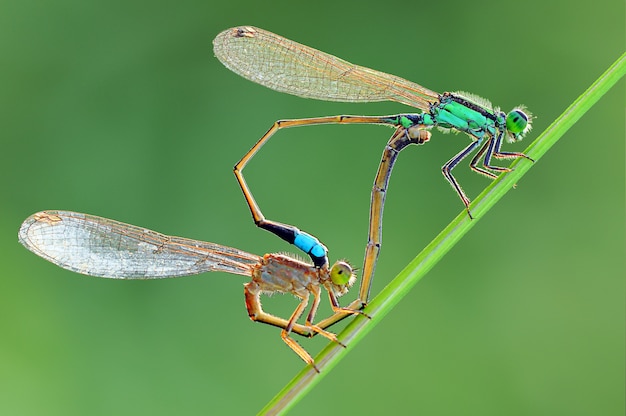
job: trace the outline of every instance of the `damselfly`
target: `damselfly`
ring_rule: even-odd
[[[215,55],[229,69],[245,78],[277,91],[307,98],[331,101],[355,102],[394,101],[420,109],[421,113],[380,116],[355,116],[345,115],[276,121],[235,167],[234,171],[257,225],[274,233],[308,253],[316,265],[327,262],[325,248],[305,236],[298,241],[301,231],[294,227],[265,219],[243,176],[243,169],[264,144],[281,128],[333,123],[340,124],[379,124],[394,127],[396,131],[388,143],[388,147],[395,140],[396,148],[427,142],[431,135],[425,130],[436,127],[446,132],[452,130],[466,133],[473,141],[442,166],[444,176],[458,194],[471,218],[470,201],[452,174],[452,168],[475,151],[476,155],[470,160],[470,168],[476,172],[493,179],[501,172],[507,172],[512,169],[493,165],[492,158],[505,159],[530,158],[523,153],[501,151],[502,139],[513,142],[521,140],[530,130],[532,118],[522,106],[505,113],[485,99],[463,92],[448,92],[440,94],[402,78],[353,64],[334,56],[255,27],[243,26],[222,31],[213,41]],[[370,212],[370,231],[359,301],[367,304],[367,296],[381,242],[382,213],[386,186],[381,189],[375,181]],[[387,182],[394,162],[386,161],[383,155],[376,180]]]
[[[327,291],[333,311],[345,315],[364,313],[339,306],[338,298],[346,293],[356,280],[351,266],[346,261],[338,261],[331,267],[318,267],[284,254],[267,254],[262,257],[237,249],[213,243],[166,235],[147,229],[92,215],[66,211],[43,211],[28,217],[23,223],[19,231],[19,241],[28,249],[39,256],[65,269],[86,275],[120,279],[154,279],[185,276],[214,271],[219,271],[251,277],[251,281],[244,285],[245,302],[251,320],[282,328],[281,338],[304,361],[318,371],[312,356],[289,335],[293,332],[308,337],[319,334],[336,343],[343,346],[334,333],[328,332],[313,322],[319,305],[322,287]],[[263,311],[260,300],[261,293],[291,293],[301,301],[289,319],[284,319]],[[306,310],[311,294],[314,299],[303,325],[297,321]]]

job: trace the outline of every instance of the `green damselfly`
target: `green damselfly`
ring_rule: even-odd
[[[303,97],[329,101],[354,102],[394,101],[420,109],[421,113],[380,116],[355,116],[345,115],[276,121],[235,167],[234,171],[257,225],[274,233],[305,251],[314,245],[299,246],[295,239],[300,231],[296,228],[265,219],[243,176],[243,169],[264,144],[279,130],[283,128],[331,123],[342,124],[378,124],[390,126],[396,129],[383,155],[372,193],[368,247],[366,253],[359,301],[367,303],[371,281],[381,244],[382,213],[388,180],[398,151],[410,144],[423,144],[431,138],[428,129],[436,127],[444,131],[452,130],[466,133],[473,141],[442,166],[444,176],[458,194],[471,218],[470,201],[452,174],[452,168],[475,151],[476,155],[470,160],[470,169],[494,180],[499,172],[507,172],[512,169],[493,165],[492,158],[507,159],[530,158],[522,153],[501,151],[502,139],[512,142],[520,141],[531,129],[532,116],[521,106],[506,113],[480,97],[460,92],[448,92],[440,94],[402,78],[353,64],[331,55],[252,26],[242,26],[225,30],[216,36],[213,42],[215,56],[229,69],[245,78],[277,91]],[[384,158],[394,152],[394,159],[390,161]],[[284,229],[292,230],[285,234]]]

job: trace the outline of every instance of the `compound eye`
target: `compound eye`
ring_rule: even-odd
[[[330,277],[333,283],[340,286],[345,285],[349,283],[353,275],[353,270],[351,266],[347,263],[342,261],[337,261],[332,267],[330,271]]]
[[[526,129],[528,125],[529,118],[521,109],[515,109],[507,114],[506,119],[506,128],[511,134],[516,135],[523,133]]]

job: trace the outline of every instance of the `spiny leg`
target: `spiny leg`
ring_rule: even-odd
[[[317,327],[321,329],[325,329],[339,322],[348,317],[360,312],[365,305],[360,299],[355,299],[346,307],[342,308],[342,310],[335,313],[329,317],[324,319],[316,324]],[[364,315],[367,317],[367,315],[363,314]]]
[[[503,133],[501,133],[496,139],[490,138],[488,140],[479,150],[470,163],[470,168],[475,171],[492,179],[499,177],[494,172],[511,172],[513,169],[506,167],[495,166],[491,164],[492,157],[503,159],[514,159],[524,157],[534,163],[534,160],[522,153],[516,152],[504,152],[500,151]],[[483,168],[477,166],[478,162],[483,154],[485,154],[482,166]]]
[[[531,158],[523,153],[519,152],[505,152],[501,151],[502,140],[503,134],[500,134],[496,139],[493,148],[493,153],[489,151],[485,157],[485,167],[490,168],[491,158],[492,156],[499,159],[514,159],[522,157],[534,162],[534,159]]]
[[[336,334],[329,332],[324,329],[313,323],[321,298],[320,293],[321,295],[320,287],[316,285],[308,287],[309,293],[313,294],[314,299],[308,315],[305,322],[305,326],[312,329],[316,333],[321,335],[345,348],[346,346],[338,340]],[[329,290],[329,294],[331,293]]]
[[[349,316],[356,315],[362,315],[371,320],[371,317],[361,310],[366,305],[358,298],[345,308],[341,306],[331,287],[329,287],[330,283],[324,284],[329,296],[329,300],[334,314],[318,323],[314,325],[314,321],[320,301],[320,290],[318,286],[309,287],[308,291],[314,295],[314,300],[309,313],[306,318],[305,325],[301,325],[294,322],[290,331],[306,337],[312,337],[319,334],[332,341],[344,347],[346,346],[339,341],[336,334],[325,330],[330,326],[340,321]],[[290,325],[289,321],[277,317],[263,312],[260,308],[260,301],[257,296],[253,298],[253,292],[246,290],[246,305],[253,305],[248,307],[249,312],[256,317],[252,319],[257,321],[256,316],[263,315],[263,322],[278,327],[285,328]]]
[[[283,329],[287,328],[290,323],[289,321],[283,318],[277,317],[271,314],[264,312],[261,305],[260,298],[261,291],[257,283],[251,282],[244,285],[244,291],[246,307],[251,320],[260,322]],[[291,330],[293,332],[306,337],[310,337],[314,334],[312,329],[301,324],[293,323]]]
[[[289,319],[279,318],[263,311],[260,300],[261,290],[257,282],[252,281],[244,285],[244,292],[246,305],[250,319],[254,321],[263,323],[282,328],[281,335],[281,339],[304,361],[308,364],[312,365],[315,370],[319,372],[310,354],[294,340],[289,335],[293,332],[306,336],[311,336],[318,333],[343,347],[346,347],[337,339],[336,335],[308,322],[303,326],[297,323],[307,306],[310,292],[314,294],[314,302],[309,317],[314,317],[319,304],[320,294],[319,286],[310,287],[306,292],[292,292],[295,296],[299,298],[300,302]]]
[[[327,331],[325,329],[349,316],[357,315],[361,315],[371,320],[371,317],[361,310],[367,304],[358,299],[354,300],[351,304],[346,307],[342,307],[339,303],[337,298],[331,289],[326,287],[329,296],[329,300],[333,311],[333,315],[323,320],[316,324],[313,324],[319,301],[319,292],[310,291],[315,296],[313,305],[307,318],[304,328],[311,329],[308,333],[303,333],[296,331],[295,325],[292,331],[302,335],[311,337],[317,334],[319,334],[336,343],[344,347],[346,346],[339,341],[335,334]]]
[[[501,144],[501,140],[504,133],[500,132],[497,138],[489,137],[485,143],[477,153],[470,163],[470,168],[475,171],[493,179],[497,178],[497,175],[488,171],[501,172],[511,172],[510,168],[491,165],[491,159],[494,154],[495,149],[499,148]],[[484,153],[485,155],[482,166],[484,168],[480,168],[476,166],[480,158]]]
[[[243,170],[247,164],[268,140],[280,129],[292,127],[322,124],[387,124],[394,125],[394,117],[382,116],[350,116],[341,115],[335,116],[289,120],[278,120],[243,157],[234,167],[234,172],[252,214],[255,224],[261,228],[271,232],[288,242],[295,245],[309,255],[316,266],[321,267],[328,264],[326,247],[316,238],[309,234],[304,232],[293,226],[265,219],[248,186],[243,175]]]
[[[491,169],[491,167],[487,167],[483,162],[483,168],[477,166],[480,159],[485,152],[493,146],[493,139],[489,139],[480,149],[472,159],[469,165],[472,170],[489,178],[494,180],[498,176],[486,169],[488,168]]]
[[[281,331],[281,337],[286,344],[304,361],[309,364],[319,373],[319,369],[315,365],[315,363],[311,355],[293,339],[289,335],[295,322],[299,319],[307,305],[308,301],[308,295],[303,297],[295,310],[289,320],[288,326]]]
[[[254,321],[260,322],[284,328],[281,332],[281,337],[286,344],[304,361],[314,367],[317,372],[320,372],[315,366],[314,361],[310,354],[295,341],[288,336],[292,330],[295,323],[302,314],[308,303],[308,296],[303,297],[297,308],[284,326],[282,325],[285,321],[263,311],[261,306],[259,297],[261,292],[260,288],[256,282],[250,282],[244,286],[246,304],[250,318]]]
[[[343,315],[347,316],[356,315],[361,315],[369,319],[372,318],[360,309],[354,309],[350,307],[342,307],[333,291],[329,289],[328,292],[330,304],[333,311],[335,315],[343,316]],[[361,301],[360,303],[363,307],[367,304]]]
[[[466,207],[469,216],[473,219],[469,206],[470,201],[452,174],[451,171],[455,166],[479,146],[481,147],[476,156],[471,160],[470,165],[471,169],[490,178],[494,178],[498,177],[487,169],[497,172],[510,172],[510,168],[495,166],[491,165],[491,160],[492,156],[497,158],[508,159],[523,157],[528,159],[534,162],[534,160],[522,153],[514,152],[501,152],[500,149],[502,141],[503,133],[500,133],[497,138],[489,137],[484,144],[481,139],[474,141],[468,146],[456,155],[442,167],[443,175],[454,188]],[[484,169],[476,166],[480,158],[485,153],[483,165]]]
[[[456,165],[470,154],[482,143],[478,140],[473,142],[447,162],[442,168],[442,172],[444,176],[453,187],[461,199],[465,206],[469,217],[473,219],[469,206],[471,202],[464,192],[461,187],[452,174],[451,171]]]

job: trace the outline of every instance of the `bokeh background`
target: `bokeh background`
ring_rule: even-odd
[[[0,415],[141,415],[251,414],[259,410],[304,364],[281,341],[277,329],[250,322],[244,307],[241,277],[217,273],[162,281],[126,282],[84,277],[60,269],[36,257],[17,243],[17,231],[23,218],[42,209],[67,209],[104,216],[173,234],[235,246],[259,254],[292,248],[254,226],[231,168],[275,119],[340,114],[390,114],[412,110],[394,103],[354,104],[316,102],[273,92],[233,75],[212,56],[211,39],[220,31],[235,25],[256,25],[354,62],[411,79],[437,91],[464,90],[487,97],[507,110],[523,102],[537,117],[528,141],[506,149],[522,151],[625,50],[624,2],[599,0],[590,7],[573,7],[571,2],[530,0],[523,2],[409,1],[223,2],[184,0],[175,2],[129,1],[5,1],[0,2],[0,196],[0,253]],[[621,415],[624,409],[625,143],[625,84],[622,79],[521,181],[358,346],[295,408],[294,415],[340,414]],[[332,258],[345,257],[360,265],[366,240],[370,189],[381,151],[392,130],[374,126],[322,126],[280,132],[245,171],[265,216],[310,230],[329,246]],[[466,136],[435,133],[429,145],[404,151],[394,172],[385,213],[383,249],[372,293],[377,294],[463,207],[440,173],[440,166],[468,142]],[[472,198],[489,182],[462,166],[454,172]],[[288,316],[297,303],[291,296],[275,296],[264,302],[269,311]],[[322,339],[298,340],[315,355],[327,342]]]

